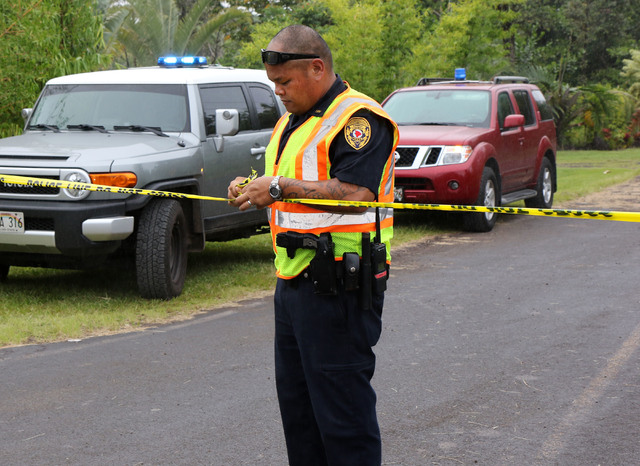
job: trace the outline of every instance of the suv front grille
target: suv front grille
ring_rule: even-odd
[[[0,182],[0,194],[8,194],[31,195],[57,195],[61,189],[54,187],[44,187]],[[38,178],[57,180],[59,179],[59,177],[49,176],[39,176]]]
[[[438,161],[439,156],[443,148],[439,147],[430,147],[428,151],[428,154],[426,159],[423,165],[436,165]]]
[[[432,166],[437,165],[440,154],[442,150],[442,146],[431,146],[426,148],[426,157],[424,150],[421,150],[421,147],[398,147],[396,150],[400,157],[394,165],[398,168],[416,168],[424,166]],[[416,159],[420,156],[420,160]]]
[[[419,149],[418,147],[398,147],[396,150],[401,157],[396,161],[395,166],[398,167],[409,167],[413,165],[414,161]]]

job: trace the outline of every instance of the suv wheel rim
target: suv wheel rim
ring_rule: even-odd
[[[484,201],[484,207],[495,207],[496,203],[496,190],[494,184],[491,180],[488,180],[485,186]],[[493,211],[485,213],[485,218],[489,221],[496,215]]]
[[[551,174],[550,170],[546,169],[543,174],[542,187],[542,191],[543,197],[545,204],[549,204],[551,199],[552,191],[552,185]]]

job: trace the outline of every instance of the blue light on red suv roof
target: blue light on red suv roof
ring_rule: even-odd
[[[455,71],[455,80],[458,81],[462,80],[466,80],[466,69],[464,68],[456,68]]]
[[[206,57],[202,56],[184,56],[180,57],[174,56],[168,56],[164,57],[158,57],[158,65],[162,67],[190,67],[205,66],[207,65],[207,61]]]

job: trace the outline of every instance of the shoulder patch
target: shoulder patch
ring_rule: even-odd
[[[366,146],[371,137],[371,127],[367,119],[360,117],[352,117],[345,126],[344,130],[347,143],[356,150],[359,150]]]

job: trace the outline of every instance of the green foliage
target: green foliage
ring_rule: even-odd
[[[374,98],[379,99],[385,97],[380,95],[378,84],[380,68],[380,55],[384,49],[384,45],[382,41],[382,23],[378,21],[380,14],[380,2],[375,1],[361,2],[354,2],[346,6],[342,0],[325,0],[331,11],[334,24],[329,28],[324,37],[332,51],[335,71],[354,88]]]
[[[102,68],[109,62],[109,57],[103,53],[102,18],[97,12],[96,5],[93,1],[79,0],[30,0],[11,4],[7,2],[0,3],[0,41],[2,45],[0,56],[0,137],[18,133],[23,124],[20,114],[21,109],[32,106],[44,84],[47,80],[58,75],[91,71]]]
[[[119,55],[116,62],[129,66],[145,66],[155,64],[159,56],[173,54],[177,55],[197,54],[208,44],[213,55],[212,63],[218,58],[217,52],[232,30],[249,20],[249,13],[238,8],[231,8],[217,14],[206,17],[213,0],[198,0],[182,15],[183,11],[175,0],[133,0],[125,5],[115,4],[109,18],[116,18],[112,26],[118,29],[109,31],[116,36],[119,43]],[[121,12],[126,11],[126,18]]]
[[[523,0],[462,0],[458,2],[451,2],[440,18],[434,29],[426,33],[414,49],[414,67],[416,75],[432,77],[451,77],[455,68],[466,68],[468,79],[489,79],[509,66],[509,46],[515,34],[512,21],[518,16],[513,8]]]
[[[640,4],[638,0],[591,0],[587,2],[583,0],[529,0],[519,5],[516,23],[518,32],[512,53],[512,61],[516,68],[538,63],[557,73],[561,71],[565,74],[565,80],[575,85],[584,85],[595,82],[606,82],[615,86],[621,84],[619,72],[623,59],[627,56],[628,52],[640,39],[640,30],[637,26],[640,16]]]
[[[628,92],[636,98],[640,105],[640,50],[632,49],[630,52],[631,58],[623,60],[624,65],[622,69],[621,76],[626,79],[625,85],[628,85]]]
[[[633,99],[629,94],[613,89],[607,86],[597,84],[593,85],[571,88],[571,96],[567,100],[571,102],[571,118],[565,118],[560,127],[562,136],[559,142],[560,147],[569,148],[590,148],[602,150],[615,150],[629,147],[634,143],[633,138],[629,132],[629,123],[633,110]]]
[[[396,0],[381,3],[381,16],[380,21],[382,25],[381,40],[383,47],[379,54],[380,59],[378,72],[379,100],[383,99],[393,91],[398,88],[414,84],[416,79],[412,71],[415,58],[413,54],[413,45],[417,43],[421,36],[422,24],[422,18],[420,14],[416,14],[419,10],[415,0]]]

